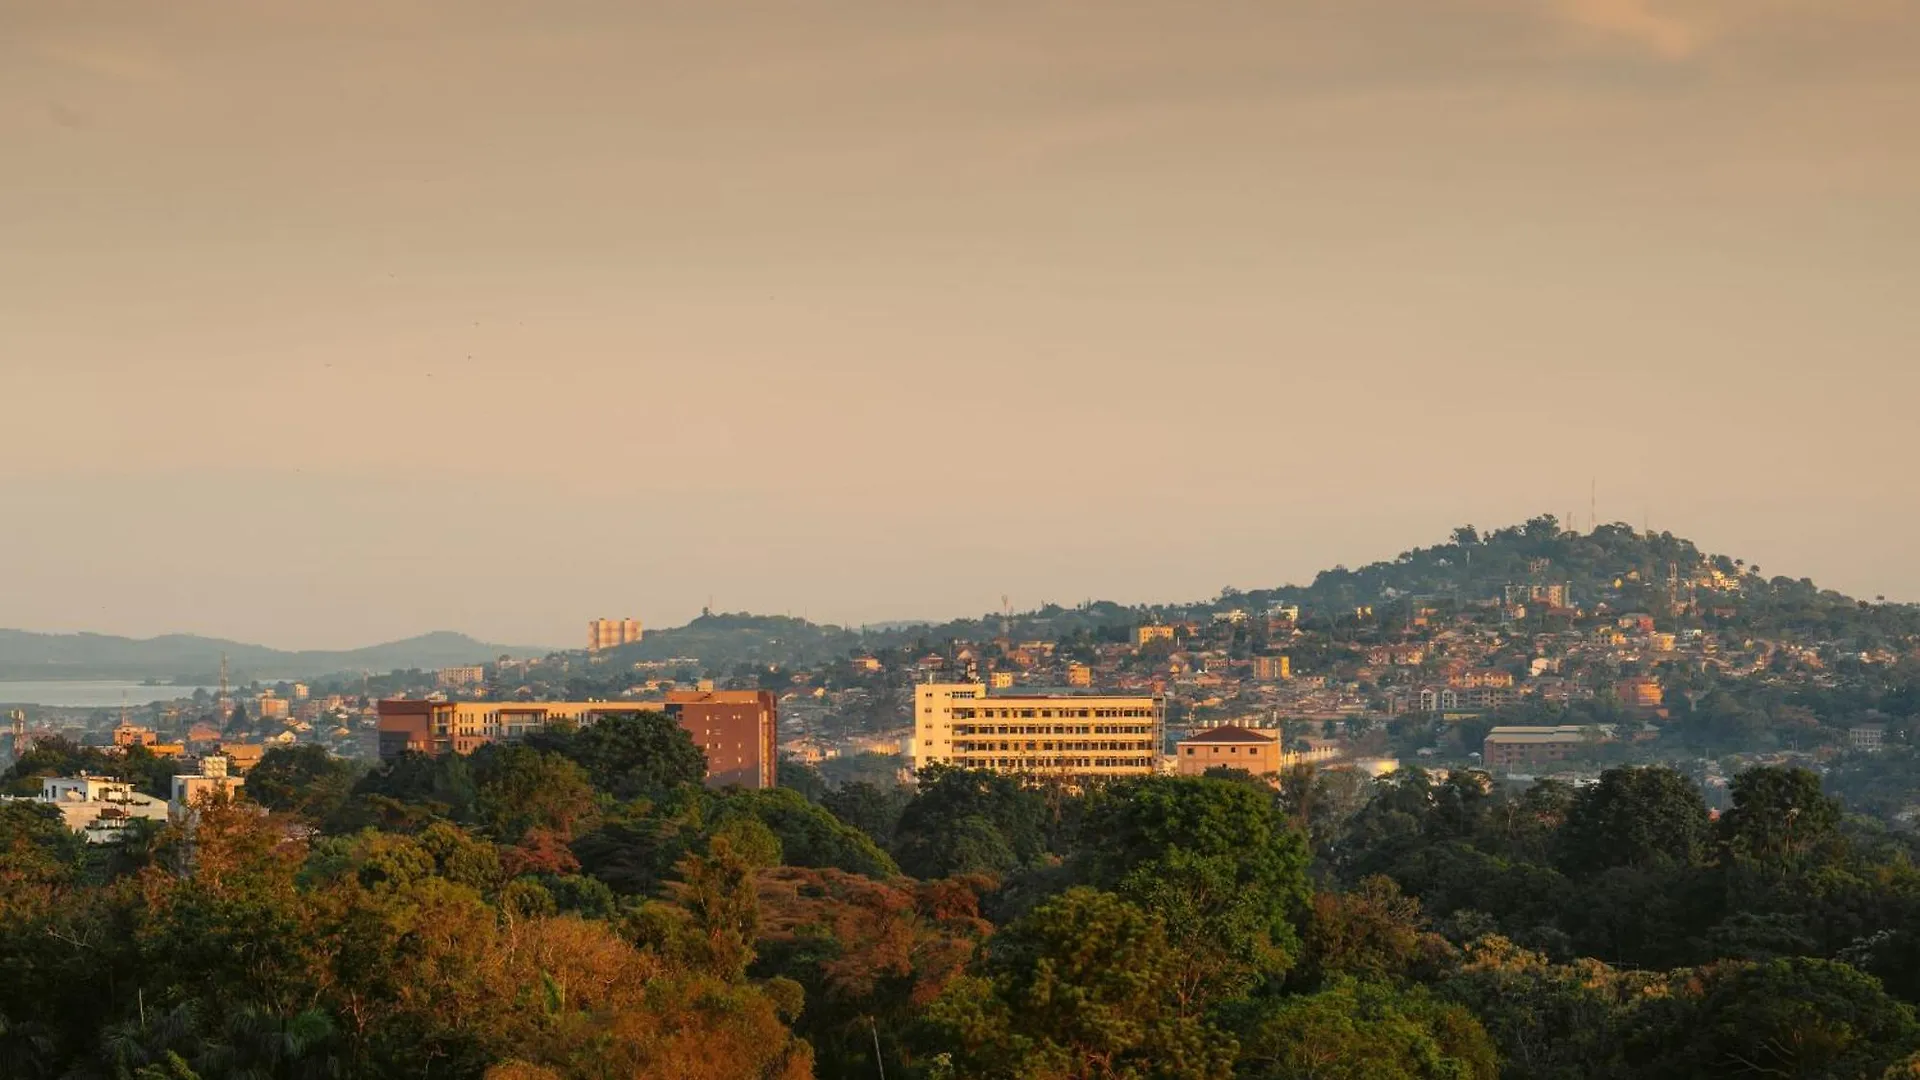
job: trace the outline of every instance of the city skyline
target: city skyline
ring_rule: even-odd
[[[1907,314],[1920,279],[1920,13],[1895,0],[1600,0],[965,7],[439,3],[0,3],[0,138],[16,151],[0,181],[0,566],[0,625],[48,632],[199,633],[290,648],[345,647],[449,628],[492,641],[572,644],[602,614],[676,626],[707,605],[855,625],[1096,599],[1165,603],[1290,582],[1543,512],[1628,521],[1866,598],[1920,599],[1906,405],[1920,389]]]

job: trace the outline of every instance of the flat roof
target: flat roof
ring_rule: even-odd
[[[992,693],[973,700],[1017,702],[1023,701],[1045,702],[1060,701],[1122,700],[1137,701],[1160,701],[1160,695],[1148,694],[1104,693],[1063,693],[1042,694],[1004,694]]]

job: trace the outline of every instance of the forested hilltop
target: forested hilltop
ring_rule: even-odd
[[[826,783],[810,769],[783,766],[780,789],[707,791],[700,751],[665,717],[642,713],[438,760],[411,755],[368,772],[312,746],[272,750],[247,776],[246,803],[202,805],[194,830],[133,828],[121,844],[80,845],[49,807],[0,803],[0,1075],[145,1080],[350,1077],[461,1080],[840,1078],[1031,1080],[1456,1080],[1735,1076],[1876,1078],[1920,1075],[1920,879],[1912,837],[1842,812],[1809,771],[1769,767],[1742,772],[1716,819],[1691,780],[1662,767],[1609,769],[1592,785],[1501,786],[1481,772],[1287,772],[1275,787],[1240,774],[1130,780],[1073,791],[983,773],[931,769],[912,787]],[[16,789],[87,763],[93,751],[46,739],[5,778]]]
[[[861,650],[871,651],[996,638],[1061,640],[1119,635],[1144,621],[1207,618],[1236,611],[1258,613],[1280,604],[1300,607],[1304,625],[1323,626],[1358,609],[1374,609],[1377,616],[1423,603],[1471,604],[1502,599],[1508,586],[1566,585],[1570,602],[1587,609],[1603,604],[1618,611],[1662,611],[1682,600],[1720,628],[1805,641],[1844,640],[1869,649],[1920,634],[1920,605],[1863,601],[1817,586],[1811,579],[1771,575],[1739,558],[1705,552],[1688,539],[1610,523],[1584,533],[1566,528],[1550,514],[1485,533],[1468,525],[1454,530],[1447,541],[1354,569],[1338,566],[1318,573],[1312,583],[1245,590],[1229,586],[1209,600],[1140,605],[1101,601],[874,630],[815,624],[800,618],[707,612],[687,625],[649,632],[644,641],[611,654],[618,660],[697,659],[711,669],[744,663],[807,667]]]

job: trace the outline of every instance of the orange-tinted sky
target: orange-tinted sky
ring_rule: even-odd
[[[444,626],[510,642],[572,643],[595,614],[677,623],[705,604],[855,622],[1085,599],[1170,600],[1283,582],[1545,510],[1585,518],[1593,480],[1601,518],[1649,521],[1756,562],[1864,594],[1920,599],[1920,450],[1920,3],[1897,0],[977,0],[969,3],[568,0],[0,0],[0,626],[133,633],[191,630],[294,646],[352,645]]]

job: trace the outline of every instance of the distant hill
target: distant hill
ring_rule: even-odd
[[[1249,605],[1277,597],[1325,614],[1364,605],[1399,605],[1423,597],[1471,602],[1497,599],[1507,585],[1567,584],[1574,605],[1655,612],[1674,600],[1715,626],[1792,640],[1854,640],[1867,644],[1920,633],[1920,605],[1863,601],[1816,585],[1812,580],[1768,573],[1733,556],[1707,553],[1691,541],[1668,533],[1641,532],[1625,524],[1604,525],[1584,533],[1563,528],[1548,514],[1519,525],[1483,533],[1464,526],[1446,543],[1412,550],[1352,571],[1340,566],[1320,573],[1311,586],[1246,595]]]
[[[862,648],[862,632],[786,616],[764,616],[741,613],[704,614],[686,625],[647,632],[642,641],[611,652],[616,662],[662,661],[682,657],[697,658],[709,667],[729,667],[744,663],[798,665],[818,663],[841,657]]]
[[[1565,528],[1550,514],[1489,532],[1461,526],[1446,541],[1354,569],[1338,566],[1322,571],[1308,585],[1285,585],[1247,591],[1228,588],[1212,599],[1156,605],[1126,605],[1105,601],[934,623],[895,623],[852,629],[785,617],[741,613],[704,615],[685,626],[649,632],[644,641],[614,654],[625,661],[695,657],[711,670],[749,664],[809,665],[861,652],[1009,636],[1016,640],[1062,640],[1082,635],[1117,640],[1123,630],[1152,619],[1199,619],[1236,609],[1257,613],[1282,604],[1298,606],[1309,627],[1352,616],[1356,609],[1397,610],[1421,600],[1469,605],[1499,599],[1508,585],[1566,584],[1573,604],[1590,610],[1603,603],[1618,611],[1666,609],[1670,590],[1690,607],[1692,622],[1794,640],[1852,640],[1864,646],[1920,633],[1920,605],[1861,602],[1803,579],[1769,575],[1737,558],[1707,553],[1687,539],[1611,523],[1583,533]]]
[[[362,671],[382,672],[412,668],[432,668],[493,660],[501,655],[540,656],[551,650],[484,643],[460,633],[442,631],[353,650],[284,651],[257,645],[191,635],[169,635],[140,639],[86,633],[64,635],[0,629],[0,679],[94,678],[207,680],[217,672],[224,653],[235,680],[314,677],[330,673]]]
[[[642,642],[612,650],[605,659],[621,664],[695,657],[709,671],[748,665],[808,666],[880,650],[935,648],[950,640],[988,640],[1004,634],[1016,640],[1125,639],[1127,630],[1149,620],[1202,619],[1237,609],[1253,614],[1282,604],[1299,606],[1304,624],[1324,630],[1332,619],[1352,621],[1356,609],[1375,608],[1384,624],[1388,612],[1427,600],[1465,605],[1495,600],[1508,585],[1566,584],[1574,604],[1590,610],[1601,602],[1616,610],[1666,610],[1670,589],[1688,603],[1688,623],[1795,640],[1857,642],[1863,648],[1920,635],[1920,605],[1861,602],[1803,579],[1767,575],[1738,559],[1706,553],[1689,540],[1614,523],[1583,533],[1563,528],[1553,516],[1490,531],[1459,527],[1446,541],[1354,569],[1338,566],[1319,572],[1311,583],[1243,591],[1230,588],[1205,601],[1131,606],[1105,601],[934,622],[898,622],[851,628],[783,616],[707,612],[684,626],[649,631]],[[495,659],[498,655],[543,656],[554,650],[490,644],[445,631],[357,650],[291,652],[182,634],[139,640],[90,634],[52,635],[0,630],[0,678],[114,678],[209,679],[226,653],[236,679],[312,677],[330,673],[440,667]]]
[[[898,622],[850,628],[785,616],[765,616],[746,613],[706,613],[684,626],[648,631],[643,641],[614,650],[610,657],[617,663],[694,658],[710,669],[728,669],[741,664],[807,666],[844,658],[860,652],[937,645],[953,639],[980,640],[999,635],[1004,621],[998,614],[940,622]],[[1004,626],[1019,639],[1055,639],[1136,625],[1147,617],[1147,609],[1099,601],[1071,609],[1052,605],[1013,616]]]

